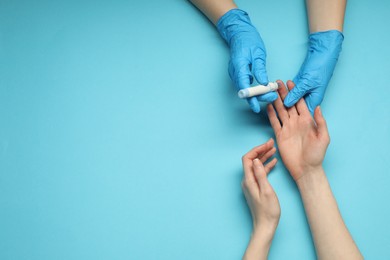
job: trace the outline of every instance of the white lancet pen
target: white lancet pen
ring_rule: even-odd
[[[273,91],[276,91],[278,88],[278,83],[276,82],[268,82],[270,83],[266,86],[262,85],[259,85],[243,89],[242,88],[239,92],[238,90],[238,97],[241,98],[247,98],[260,95],[263,94]]]

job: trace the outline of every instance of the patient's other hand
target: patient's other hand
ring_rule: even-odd
[[[275,154],[276,150],[274,146],[274,140],[270,139],[267,143],[254,148],[242,157],[242,161],[244,170],[244,177],[242,183],[242,187],[249,207],[251,211],[253,222],[253,233],[262,233],[268,237],[272,238],[278,224],[280,216],[280,207],[278,199],[272,187],[268,181],[267,175],[276,164],[277,160],[275,157],[267,163],[265,162],[268,160]]]

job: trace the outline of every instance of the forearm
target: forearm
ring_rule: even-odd
[[[333,30],[343,31],[343,27],[344,19],[346,4],[346,0],[306,0],[306,3],[309,21],[310,33],[322,31]]]
[[[344,223],[338,208],[337,203],[334,197],[326,177],[325,173],[322,168],[306,174],[297,180],[297,185],[301,194],[306,213],[314,241],[317,253],[319,259],[363,259],[347,228]]]
[[[254,233],[253,233],[250,241],[243,257],[244,260],[250,260],[254,259],[259,260],[266,260],[268,257],[268,255],[272,241],[274,232],[264,231],[254,231]]]
[[[236,4],[231,0],[189,0],[201,11],[215,24],[218,22],[219,18],[225,14],[227,12],[232,9],[237,8]]]

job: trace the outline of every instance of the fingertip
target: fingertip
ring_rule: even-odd
[[[273,167],[275,166],[278,161],[276,157],[275,157],[269,162],[272,163]]]
[[[251,109],[252,109],[253,112],[258,113],[259,113],[261,109],[260,110],[260,105],[256,97],[252,97],[248,99],[247,99]]]
[[[271,169],[273,169],[276,165],[278,161],[277,158],[274,157],[271,161],[270,163],[272,163],[272,165]]]
[[[314,113],[319,115],[320,113],[320,109],[318,105],[314,110]]]
[[[252,107],[251,108],[253,112],[258,114],[258,112],[259,114],[261,110],[259,106],[258,107],[256,106]]]
[[[292,107],[297,101],[297,99],[293,96],[291,95],[294,94],[290,92],[286,97],[284,101],[283,102],[286,107]]]
[[[283,81],[279,79],[276,81],[278,85],[278,88],[280,88],[284,87],[285,89],[285,85]]]
[[[293,89],[295,85],[293,81],[289,80],[287,82],[287,86],[289,90]]]
[[[269,82],[267,74],[265,70],[263,71],[261,71],[258,75],[257,79],[259,84],[264,85],[264,86],[268,85]]]
[[[320,106],[317,106],[314,111],[314,119],[316,124],[318,128],[319,135],[325,137],[327,137],[328,141],[329,142],[330,142],[329,133],[328,134],[327,124],[325,119],[323,116]]]
[[[276,157],[275,157],[267,163],[265,167],[266,168],[266,172],[268,173],[274,168],[278,161]]]
[[[324,120],[321,109],[320,110],[320,106],[317,106],[314,110],[314,115],[317,121],[318,120]]]
[[[313,110],[311,106],[307,103],[306,104],[307,106],[309,111],[312,116],[315,116],[315,110]]]
[[[253,161],[253,163],[255,167],[259,167],[260,165],[260,160],[257,158],[256,157]]]
[[[282,83],[283,82],[279,79],[275,81],[277,83],[278,87],[278,89],[279,89]],[[276,89],[276,91],[277,91],[277,90]]]

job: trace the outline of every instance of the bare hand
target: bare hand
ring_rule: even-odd
[[[323,117],[319,107],[316,108],[314,114],[314,121],[304,100],[300,99],[296,104],[290,108],[286,108],[283,104],[284,99],[289,92],[282,81],[278,81],[279,86],[277,99],[273,104],[269,104],[267,108],[268,116],[276,137],[280,154],[283,162],[289,171],[294,180],[296,181],[308,172],[313,172],[313,169],[321,168],[327,147],[330,143],[330,139],[325,119]],[[290,90],[294,88],[294,83],[288,80],[287,85]],[[275,108],[277,113],[275,113]]]
[[[273,234],[278,224],[281,210],[278,199],[272,187],[268,181],[267,175],[276,164],[277,160],[275,157],[267,163],[266,162],[269,158],[275,154],[276,150],[273,139],[271,139],[266,143],[254,148],[245,155],[243,156],[242,160],[244,171],[244,178],[242,182],[242,187],[253,218],[253,222],[254,232],[261,231],[261,232],[266,231]]]

